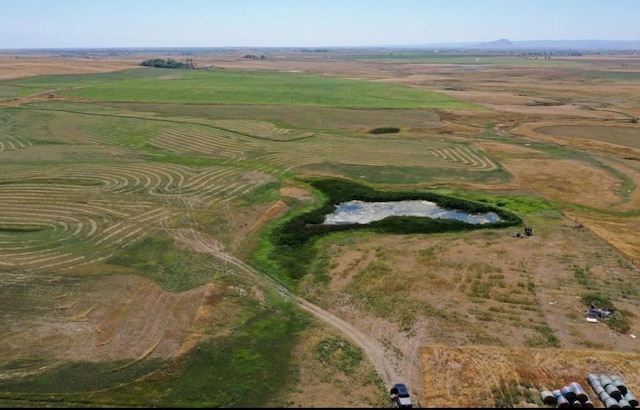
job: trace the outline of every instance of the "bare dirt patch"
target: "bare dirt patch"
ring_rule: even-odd
[[[310,202],[315,201],[315,197],[306,189],[294,186],[283,186],[280,191],[281,195],[284,197],[293,198],[301,201]]]

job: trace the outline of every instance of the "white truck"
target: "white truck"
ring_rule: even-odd
[[[391,401],[393,406],[397,408],[412,408],[412,403],[409,391],[407,387],[404,383],[395,383],[390,390]]]

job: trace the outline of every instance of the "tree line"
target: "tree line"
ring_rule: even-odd
[[[183,69],[195,69],[195,64],[192,59],[188,58],[185,62],[180,62],[170,58],[165,60],[161,58],[151,58],[153,59],[148,59],[141,62],[140,65],[144,66],[160,68]]]

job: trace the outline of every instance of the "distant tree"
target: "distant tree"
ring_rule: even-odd
[[[174,59],[169,58],[167,60],[159,58],[152,58],[141,62],[140,65],[145,66],[160,68],[181,69],[190,69],[194,68],[194,64],[192,60],[188,58],[186,62],[179,62]]]

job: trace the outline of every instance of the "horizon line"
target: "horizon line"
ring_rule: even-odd
[[[187,45],[173,46],[169,45],[165,46],[67,46],[19,47],[8,47],[0,48],[0,51],[43,50],[127,50],[154,49],[360,49],[383,48],[403,48],[456,47],[477,46],[489,46],[496,45],[496,48],[504,49],[513,48],[508,45],[500,46],[496,44],[502,42],[507,42],[522,48],[528,48],[524,44],[539,43],[600,43],[619,44],[623,45],[628,43],[640,45],[640,39],[636,40],[579,39],[574,40],[560,39],[518,40],[508,40],[506,37],[501,39],[489,41],[461,41],[402,44],[356,45],[272,45],[268,46],[254,45],[220,46],[185,46]]]

